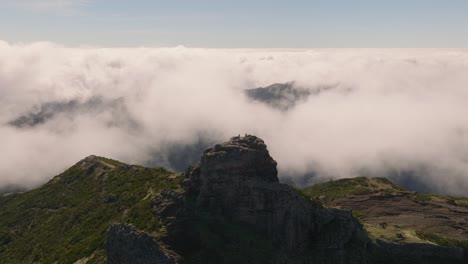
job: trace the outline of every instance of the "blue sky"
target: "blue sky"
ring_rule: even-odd
[[[468,47],[468,1],[460,0],[445,1],[441,0],[303,0],[290,1],[242,0],[233,1],[217,0],[169,0],[163,1],[153,0],[0,0],[0,39],[13,43],[39,41],[50,41],[73,46],[84,45],[122,47],[147,46],[167,46],[184,45],[189,47],[250,48],[409,48]]]

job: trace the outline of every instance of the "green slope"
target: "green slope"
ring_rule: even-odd
[[[346,197],[348,195],[363,195],[380,193],[388,195],[408,193],[409,192],[385,178],[375,178],[358,177],[354,178],[347,178],[320,183],[314,185],[303,189],[306,194],[312,197],[320,197],[327,205],[337,199]]]
[[[404,189],[385,178],[372,178],[359,177],[355,178],[348,178],[319,183],[303,189],[304,193],[323,202],[325,206],[352,210],[354,215],[360,220],[371,238],[396,243],[431,243],[448,247],[455,247],[468,248],[468,230],[464,227],[468,225],[466,216],[468,212],[468,198],[447,196],[432,194],[419,194]]]
[[[180,184],[184,177],[161,168],[147,168],[131,165],[100,157],[90,156],[54,178],[42,187],[28,192],[0,195],[0,263],[105,263],[106,257],[104,250],[107,230],[110,223],[117,222],[128,223],[159,238],[164,237],[166,229],[153,214],[153,198],[164,189],[182,191]],[[455,246],[466,248],[465,234],[445,237],[439,234],[448,234],[425,228],[420,219],[436,219],[449,220],[444,218],[431,218],[441,213],[430,211],[428,205],[435,205],[437,210],[445,209],[450,210],[445,215],[457,223],[461,222],[456,216],[465,212],[468,199],[430,195],[419,195],[405,190],[384,178],[368,178],[360,177],[321,183],[298,191],[305,197],[318,203],[323,202],[328,206],[350,209],[362,214],[360,218],[371,238],[400,243],[432,243],[451,247]],[[247,257],[253,263],[267,263],[275,247],[271,240],[245,226],[222,221],[218,218],[211,218],[200,211],[193,227],[199,234],[200,250],[183,256],[187,263],[239,263]],[[414,207],[402,212],[391,197],[398,197],[399,201],[410,200]],[[381,196],[386,198],[375,201],[371,199],[355,203],[356,196]],[[409,214],[413,216],[417,225],[409,227],[405,226]],[[386,220],[388,227],[382,229],[378,223]],[[380,215],[375,205],[381,206],[384,214]],[[404,220],[403,224],[396,222],[400,218]],[[402,235],[406,237],[404,241],[399,240]]]
[[[101,263],[105,261],[104,246],[106,238],[106,231],[111,222],[124,222],[131,223],[140,229],[155,233],[162,227],[152,215],[151,200],[157,193],[166,188],[177,189],[181,180],[176,174],[161,168],[145,168],[138,166],[124,164],[116,161],[99,157],[91,156],[81,161],[40,188],[27,192],[0,196],[0,263],[73,263],[79,260],[89,259],[87,263]]]

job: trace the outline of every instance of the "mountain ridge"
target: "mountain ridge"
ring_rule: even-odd
[[[365,221],[349,208],[326,208],[335,206],[319,195],[280,183],[277,176],[276,161],[270,156],[265,141],[255,136],[234,137],[204,151],[200,161],[180,175],[161,168],[146,168],[96,156],[88,156],[38,189],[27,192],[0,196],[0,263],[128,263],[128,259],[139,259],[143,263],[399,263],[465,263],[468,255],[462,245],[453,240],[446,240],[442,246],[430,241],[440,239],[426,234],[426,243],[402,243],[370,236]],[[397,191],[388,193],[392,197],[404,195],[418,195],[401,189],[384,178],[370,182]],[[334,202],[358,195],[376,194],[376,192],[344,193],[329,201]],[[367,180],[357,179],[358,184]]]
[[[14,193],[0,198],[0,232],[2,236],[0,246],[0,263],[72,263],[81,259],[87,259],[87,263],[105,263],[104,243],[108,227],[113,222],[128,222],[143,230],[159,229],[159,223],[151,214],[151,205],[146,197],[163,188],[171,188],[177,186],[177,179],[175,174],[161,168],[144,168],[140,166],[129,165],[101,157],[91,156],[82,160],[64,172],[55,177],[39,188],[23,193]]]

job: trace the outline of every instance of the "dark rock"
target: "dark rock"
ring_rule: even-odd
[[[112,264],[126,264],[130,263],[141,264],[172,264],[176,263],[173,257],[163,251],[155,238],[145,232],[139,231],[134,227],[127,224],[120,223],[116,224],[112,224],[109,229],[108,234],[108,238],[106,243],[107,263]]]
[[[297,104],[306,102],[310,96],[317,96],[325,92],[334,91],[344,94],[352,92],[352,88],[341,87],[337,84],[322,85],[318,85],[310,87],[303,87],[299,86],[294,82],[289,82],[285,83],[278,83],[272,84],[266,87],[261,87],[245,90],[246,96],[251,99],[266,104],[275,109],[282,111],[287,111],[295,107]]]
[[[405,244],[391,243],[380,240],[378,240],[370,247],[369,258],[370,263],[395,264],[393,263],[406,264],[422,263],[445,264],[443,263],[458,264],[467,263],[466,253],[463,249],[454,247],[444,247],[431,244],[413,243]]]
[[[272,256],[271,262],[282,263],[291,263],[293,258],[311,262],[312,257],[325,257],[330,251],[334,251],[333,263],[345,263],[348,258],[361,257],[362,250],[347,250],[357,244],[359,249],[365,249],[368,242],[366,235],[358,221],[353,218],[350,211],[343,211],[323,208],[312,202],[290,186],[278,183],[276,163],[270,156],[263,140],[255,136],[247,135],[243,137],[235,137],[228,141],[204,152],[199,164],[185,172],[186,179],[183,184],[185,191],[182,196],[168,192],[154,201],[157,214],[168,224],[168,241],[176,250],[187,252],[204,249],[197,248],[201,242],[193,228],[200,214],[215,220],[213,222],[233,223],[248,226],[257,233],[265,235],[275,246],[277,251]]]
[[[153,237],[126,225],[113,225],[110,230],[107,246],[109,263],[174,263],[181,257],[184,263],[316,263],[333,264],[356,263],[466,263],[466,252],[459,248],[448,248],[427,244],[396,244],[379,241],[373,242],[369,239],[361,224],[353,217],[350,210],[343,210],[323,208],[321,204],[312,200],[300,191],[290,186],[278,182],[276,163],[269,154],[265,142],[256,136],[232,137],[229,141],[204,151],[200,162],[185,172],[182,188],[163,191],[152,200],[153,211],[166,228],[167,232],[163,233],[160,241],[170,250],[163,250]],[[176,257],[171,257],[168,252],[176,252]]]
[[[299,87],[296,86],[294,82],[290,82],[286,83],[276,83],[266,87],[262,87],[251,89],[246,90],[246,95],[253,100],[261,102],[267,104],[273,108],[283,111],[286,111],[295,106],[299,102],[306,101],[309,96],[312,92],[311,90]]]

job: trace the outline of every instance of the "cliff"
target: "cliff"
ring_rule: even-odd
[[[349,260],[363,259],[365,250],[369,242],[360,224],[352,215],[350,211],[327,209],[312,201],[295,188],[279,183],[277,176],[276,162],[272,159],[263,140],[253,136],[233,137],[230,141],[215,146],[205,151],[199,163],[185,173],[184,188],[183,193],[165,192],[154,201],[156,213],[168,227],[168,232],[165,238],[166,242],[191,261],[195,255],[210,255],[210,249],[202,246],[206,244],[203,226],[217,225],[235,227],[260,236],[272,247],[264,260],[269,263],[283,263],[323,261],[325,263],[345,263]],[[233,247],[239,247],[238,243],[256,243],[242,237],[229,237]],[[217,230],[211,230],[217,237]],[[198,226],[202,226],[199,230],[194,229]],[[245,256],[248,259],[256,256]],[[222,260],[214,258],[215,262]]]

